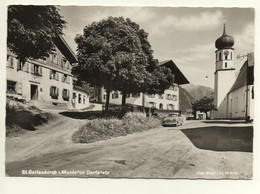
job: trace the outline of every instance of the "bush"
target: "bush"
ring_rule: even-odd
[[[97,141],[108,139],[112,137],[123,136],[137,132],[138,132],[150,129],[155,128],[161,125],[161,124],[160,120],[154,117],[150,118],[146,117],[144,113],[127,113],[121,120],[119,119],[94,119],[89,121],[77,131],[73,134],[72,138],[73,142],[78,143],[91,143]]]

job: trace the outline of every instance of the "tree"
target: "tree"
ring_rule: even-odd
[[[196,111],[200,111],[205,113],[206,115],[206,119],[208,119],[209,118],[207,113],[210,111],[215,110],[217,110],[217,108],[214,103],[214,100],[211,96],[211,98],[204,96],[204,97],[192,103],[192,108],[196,115]]]
[[[53,39],[63,34],[62,31],[65,26],[66,22],[65,22],[55,6],[30,6],[16,5],[12,5],[8,7],[8,29],[7,44],[9,49],[15,54],[22,64],[29,58],[34,59],[43,59],[49,56],[49,55],[54,49]]]
[[[173,76],[170,70],[159,66],[158,61],[153,58],[151,46],[148,40],[148,34],[143,30],[139,28],[139,25],[133,22],[128,18],[126,20],[122,17],[109,17],[108,19],[104,19],[99,22],[94,22],[84,28],[84,34],[76,36],[75,40],[78,45],[77,49],[78,53],[78,65],[75,66],[72,71],[80,81],[87,82],[98,87],[104,87],[107,93],[106,104],[108,108],[110,92],[114,90],[122,91],[122,105],[126,105],[125,104],[127,94],[141,92],[150,93],[161,92],[161,93],[173,83]]]

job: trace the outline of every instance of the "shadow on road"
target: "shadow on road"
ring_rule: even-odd
[[[190,140],[197,148],[201,149],[217,151],[234,151],[249,152],[253,152],[253,128],[252,126],[240,127],[226,127],[216,126],[212,126],[210,127],[202,127],[198,128],[186,129],[181,130]]]
[[[211,123],[226,124],[234,124],[245,123],[249,123],[247,121],[243,120],[206,120],[201,122],[206,123]]]

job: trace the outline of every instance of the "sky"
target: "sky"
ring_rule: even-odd
[[[255,29],[254,20],[255,14],[254,9],[246,8],[201,8],[167,7],[140,7],[84,6],[59,6],[60,13],[67,22],[67,26],[64,32],[64,37],[74,52],[76,53],[77,46],[74,39],[77,34],[83,34],[83,28],[93,22],[97,22],[110,16],[129,18],[136,23],[149,34],[148,39],[151,44],[154,57],[160,61],[172,59],[192,85],[201,85],[213,88],[214,84],[215,60],[215,41],[223,34],[223,24],[226,23],[226,30],[227,34],[233,36],[235,40],[234,48],[236,55],[242,55],[254,51],[254,33]],[[236,71],[239,71],[246,58],[242,60],[235,58],[235,65]]]

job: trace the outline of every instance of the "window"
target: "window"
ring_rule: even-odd
[[[133,93],[132,96],[134,98],[139,98],[140,97],[140,93]]]
[[[70,83],[69,80],[70,82],[69,77],[69,76],[65,74],[62,74],[62,82],[69,83]]]
[[[53,79],[58,81],[59,79],[59,77],[58,72],[57,72],[54,70],[50,70],[50,79]]]
[[[225,68],[227,68],[227,62],[225,62]]]
[[[168,100],[172,100],[173,98],[174,97],[170,94],[166,94],[166,99]]]
[[[78,103],[80,104],[82,100],[82,94],[78,94]]]
[[[22,65],[20,61],[20,60],[17,59],[17,71],[22,70]]]
[[[70,91],[67,89],[63,89],[62,96],[63,96],[63,100],[68,101],[69,101],[70,95]]]
[[[159,99],[164,99],[164,94],[160,95],[159,94]]]
[[[15,94],[16,92],[16,82],[7,80],[7,91],[5,92],[10,93],[11,93]]]
[[[59,89],[55,86],[51,86],[50,89],[50,95],[52,99],[58,99],[59,93]]]
[[[177,101],[177,96],[175,95],[173,95],[172,98],[173,101]]]
[[[57,56],[56,54],[52,54],[50,55],[51,59],[51,62],[57,64],[58,63]]]
[[[31,64],[31,73],[35,75],[42,76],[42,67],[40,67],[40,66],[35,64]]]
[[[7,80],[7,88],[6,92],[10,94],[22,94],[22,83],[13,81]]]
[[[221,61],[221,53],[219,53],[219,61]]]
[[[22,65],[22,70],[26,72],[29,72],[29,64],[30,63],[26,62]]]
[[[103,97],[104,100],[106,100],[106,96],[108,95],[104,94]]]
[[[85,94],[83,97],[83,104],[85,104]]]
[[[227,60],[228,56],[226,54],[225,56],[225,60]]]
[[[174,110],[174,105],[172,104],[168,104],[167,107],[168,110]]]
[[[73,99],[76,99],[76,94],[77,93],[73,92]]]
[[[7,64],[6,62],[7,67],[14,68],[14,61],[12,60],[14,60],[12,56],[11,58],[8,54],[7,57]]]
[[[118,92],[114,92],[112,95],[112,99],[118,99]]]
[[[66,67],[67,60],[64,58],[62,59],[61,60],[61,67],[64,68]]]
[[[163,104],[161,103],[160,102],[159,109],[163,109]]]
[[[149,102],[147,103],[148,107],[152,108],[156,108],[156,103],[154,102]]]

